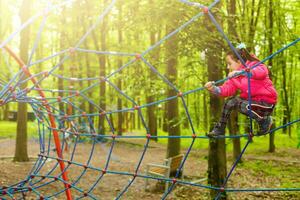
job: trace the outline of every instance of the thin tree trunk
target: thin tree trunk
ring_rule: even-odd
[[[232,41],[240,41],[240,39],[237,32],[236,24],[236,0],[230,0],[229,4],[227,6],[228,14],[229,12],[228,27],[229,37],[230,37]]]
[[[285,56],[281,56],[280,63],[281,63],[282,75],[282,85],[284,101],[283,119],[283,124],[285,124],[289,122],[290,120],[290,113],[289,96],[287,88],[286,71],[286,70],[284,66],[286,66],[286,60]],[[286,127],[284,128],[283,129],[283,133],[286,133],[288,129]],[[289,135],[291,138],[290,132]]]
[[[93,76],[94,72],[91,67],[90,65],[89,56],[86,52],[85,57],[86,70],[87,77],[90,78]],[[89,103],[89,107],[88,109],[89,113],[93,113],[94,112],[94,108],[93,104]],[[90,90],[88,93],[88,95],[91,99],[93,95],[93,94],[94,93]],[[89,79],[87,82],[88,87],[90,87],[92,83]],[[87,50],[88,48],[88,46],[86,41],[85,39],[84,46]]]
[[[119,45],[122,45],[123,38],[122,25],[122,6],[123,2],[120,1],[118,5],[119,12],[118,21],[119,19],[118,34],[118,41]],[[122,130],[123,118],[123,114],[122,112],[118,112],[117,132],[119,134],[117,135],[122,135]],[[121,110],[122,108],[122,98],[120,97],[118,97],[117,102],[117,106],[118,110]],[[121,91],[122,89],[122,80],[120,77],[118,80],[117,86]],[[118,67],[121,67],[123,64],[122,57],[118,58]],[[121,76],[121,74],[123,72],[119,72]]]
[[[238,113],[237,111],[233,111],[231,114],[228,125],[229,131],[231,136],[232,135],[237,135],[238,132],[239,134],[238,117]],[[233,143],[233,159],[236,160],[238,158],[241,153],[241,149],[240,138],[234,138],[232,139]],[[241,158],[240,161],[241,162],[242,162]]]
[[[273,52],[273,42],[272,38],[273,34],[273,1],[271,0],[269,0],[269,4],[268,11],[269,9],[268,15],[269,20],[268,35],[269,55],[270,53],[270,56]],[[275,136],[274,132],[269,134],[269,152],[275,152],[275,145],[274,140],[275,142]],[[269,66],[273,67],[273,61],[271,58],[269,61]],[[272,129],[273,128],[275,127],[273,123]],[[270,78],[272,78],[271,76]]]
[[[168,130],[168,126],[167,115],[168,105],[167,103],[163,105],[162,116],[163,120],[162,118],[162,128],[164,132],[167,132]]]
[[[234,41],[239,41],[238,35],[236,29],[236,18],[235,20],[236,12],[236,0],[230,0],[228,7],[228,12],[230,16],[229,15],[228,23],[228,27],[229,37]],[[239,133],[238,117],[238,113],[237,111],[233,111],[231,114],[228,125],[229,131],[231,135],[237,135],[238,131]],[[241,151],[240,138],[234,138],[233,141],[233,159],[236,160],[241,153]],[[241,159],[240,162],[242,161]]]
[[[95,73],[92,67],[91,68],[90,57],[88,53],[86,53],[85,56],[86,74],[88,78],[89,78],[93,77]],[[91,118],[89,123],[90,131],[95,131],[94,128],[95,127],[94,125],[95,117],[91,117]],[[88,103],[88,113],[94,113],[95,109],[93,104],[92,103]],[[87,40],[84,40],[83,44],[85,49],[89,49],[89,46]],[[93,92],[94,91],[90,90],[88,92],[88,97],[91,99],[93,99]],[[88,3],[86,3],[86,13],[87,15],[90,9],[90,4]],[[84,26],[84,30],[87,30],[86,24],[90,24],[90,22],[85,22],[84,24],[84,19],[82,19],[82,23]],[[87,85],[89,88],[92,84],[92,81],[90,80],[87,81]],[[92,36],[94,36],[94,32],[93,31]],[[93,38],[94,40],[94,37]]]
[[[253,44],[256,31],[257,27],[258,19],[259,19],[261,6],[260,5],[262,4],[262,0],[259,0],[256,12],[255,11],[255,0],[252,0],[251,10],[250,21],[248,36],[248,45],[251,51],[255,50],[254,49],[254,45]]]
[[[139,131],[141,128],[141,120],[139,116],[135,118],[137,118],[137,125]],[[139,98],[137,101],[139,106],[141,102]]]
[[[208,182],[209,184],[217,187],[221,187],[225,178],[227,173],[226,164],[226,156],[225,139],[210,139],[209,142],[208,168]],[[222,71],[220,66],[222,66],[221,59],[222,61],[222,47],[215,44],[221,44],[221,38],[219,37],[219,33],[217,33],[212,25],[209,26],[207,26],[208,31],[211,35],[210,44],[207,49],[207,58],[208,74],[208,78],[210,81],[214,80],[218,80],[222,78]],[[212,130],[214,123],[218,121],[216,113],[221,114],[220,112],[222,109],[222,102],[223,102],[220,98],[215,95],[211,94],[210,97],[210,111],[211,121],[210,125]],[[210,193],[212,199],[217,195],[219,191],[211,190]],[[221,199],[226,199],[226,194],[224,191],[221,196]],[[218,14],[214,14],[215,17],[218,18]],[[212,24],[209,20],[208,24]]]
[[[63,28],[61,28],[60,33],[60,42],[59,40],[60,49],[65,49],[66,47],[66,36],[64,32]],[[58,80],[58,90],[64,90],[64,80],[60,78]],[[63,116],[63,113],[65,113],[65,104],[63,103],[59,103],[59,109]],[[63,23],[64,24],[66,23],[65,19],[64,8],[62,13],[61,20],[61,27],[63,27]],[[64,74],[64,64],[61,64],[59,68],[59,74],[63,76]],[[59,91],[58,94],[61,98],[62,97],[64,96],[64,92]],[[62,60],[64,56],[62,54],[60,57],[60,60]]]
[[[174,35],[173,37],[169,39],[166,43],[166,47],[167,69],[167,78],[173,83],[176,81],[177,77],[177,72],[178,42],[177,35]],[[178,123],[179,117],[178,102],[178,98],[175,99],[168,102],[167,103],[167,112],[168,128],[168,132],[169,136],[180,136],[180,126]],[[180,138],[168,138],[167,155],[167,157],[177,156],[180,152]],[[172,31],[173,31],[175,26],[177,26],[176,20],[172,19],[173,20],[170,20],[166,27],[167,34],[168,33]],[[173,89],[169,87],[168,88],[167,92],[168,96],[176,96],[177,92]]]
[[[203,121],[205,132],[208,132],[209,122],[208,116],[207,101],[207,94],[203,94],[203,114],[204,112],[203,116],[204,114],[203,120],[205,121]]]
[[[9,119],[8,120],[9,108],[9,104],[6,104],[4,107],[4,111],[2,112],[4,112],[3,116],[3,120],[8,121]]]
[[[288,119],[290,116],[290,114],[289,99],[287,87],[287,82],[286,77],[287,79],[286,72],[286,57],[285,52],[284,52],[280,54],[276,60],[278,62],[278,66],[280,66],[282,74],[282,80],[281,85],[282,90],[279,91],[281,92],[280,96],[282,96],[284,109],[283,108],[282,124],[286,124],[289,120]],[[286,33],[279,28],[278,31],[278,33],[281,37],[283,41],[281,42],[284,42],[285,34]],[[282,27],[282,18],[278,17],[277,24],[278,27]],[[287,128],[285,127],[282,129],[283,133],[285,133],[287,132]]]
[[[106,43],[107,25],[107,18],[106,16],[103,20],[102,26],[101,29],[101,50],[104,51],[105,51],[107,47]],[[101,109],[106,110],[105,96],[106,94],[106,83],[103,81],[101,81],[100,86],[100,103],[99,105]],[[104,54],[102,57],[101,55],[99,59],[100,77],[105,77],[106,75],[106,58]],[[98,133],[103,135],[104,133],[105,135],[105,127],[104,125],[105,117],[106,116],[103,115],[99,116]],[[106,5],[108,1],[107,0],[103,0],[105,6]]]
[[[29,161],[29,159],[27,149],[27,103],[18,103],[17,122],[17,129],[16,146],[14,158],[14,161],[23,162]],[[24,63],[27,63],[28,59],[29,40],[30,36],[30,27],[28,27],[20,33],[20,56]],[[24,23],[30,16],[30,12],[31,8],[30,7],[31,3],[30,0],[23,0],[20,11],[21,23]],[[21,86],[22,89],[25,89],[27,86],[27,82],[24,82]],[[27,78],[25,74],[24,73],[23,80]]]
[[[147,109],[148,120],[148,124],[149,130],[151,135],[155,136],[157,136],[157,118],[155,114],[156,110],[156,106],[149,106]],[[156,75],[151,71],[150,70],[149,81],[149,86],[148,90],[151,90],[154,86],[153,80],[154,81],[156,77]],[[156,41],[155,32],[153,29],[153,27],[150,27],[150,43],[151,45],[155,44]],[[146,97],[147,103],[150,103],[155,101],[155,95],[150,92],[148,96]],[[153,60],[159,60],[159,51],[156,50],[153,56]],[[151,6],[153,3],[153,1],[151,0],[149,2]],[[157,139],[156,137],[150,139],[157,141]]]
[[[210,139],[209,142],[208,168],[208,183],[214,186],[220,187],[223,183],[224,177],[225,179],[227,173],[226,166],[226,156],[225,139]],[[220,60],[220,57],[216,57],[215,55],[221,56],[220,52],[217,54],[217,49],[210,49],[208,52],[208,74],[209,80],[221,79],[220,71],[218,67],[222,63],[216,61]],[[219,121],[216,117],[216,113],[220,113],[222,109],[221,100],[214,95],[210,95],[210,110],[211,122]],[[210,193],[212,198],[219,192],[212,189]],[[212,129],[214,124],[212,123],[210,125]],[[224,200],[226,197],[223,196]]]

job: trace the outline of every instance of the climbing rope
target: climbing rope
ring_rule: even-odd
[[[222,192],[289,191],[300,191],[300,188],[230,188],[226,186],[230,177],[253,138],[252,129],[252,118],[250,117],[250,129],[249,133],[238,135],[220,136],[215,139],[230,138],[239,138],[243,137],[248,139],[240,154],[233,164],[223,183],[220,187],[188,182],[178,179],[181,171],[197,139],[210,139],[196,132],[186,101],[185,97],[191,94],[203,91],[204,86],[187,91],[181,91],[166,77],[157,70],[146,57],[147,54],[184,29],[203,15],[207,15],[232,50],[239,58],[243,64],[247,67],[222,29],[210,10],[220,1],[215,1],[207,7],[199,3],[183,0],[178,0],[186,5],[200,8],[200,12],[142,52],[123,52],[101,51],[81,48],[82,44],[91,33],[110,12],[114,7],[116,0],[112,0],[99,16],[96,21],[72,47],[36,61],[32,62],[33,56],[39,43],[49,14],[58,8],[68,5],[71,1],[66,1],[57,5],[47,4],[45,10],[35,15],[23,24],[5,40],[1,43],[0,48],[4,49],[20,66],[20,70],[7,82],[1,79],[0,104],[2,105],[12,102],[25,102],[31,105],[37,119],[37,123],[39,138],[40,152],[37,160],[25,179],[8,187],[1,187],[0,196],[11,199],[24,198],[28,194],[34,195],[40,199],[47,199],[56,198],[64,193],[68,199],[88,197],[92,199],[100,199],[93,192],[107,174],[130,177],[129,181],[119,192],[115,199],[120,199],[138,178],[158,180],[171,183],[168,191],[163,194],[161,199],[166,199],[177,184],[193,186],[206,189],[218,191],[215,199],[220,199]],[[122,71],[138,62],[143,63],[161,80],[175,91],[177,95],[140,105],[135,99],[122,90],[110,80]],[[150,176],[141,173],[141,167],[149,147],[149,143],[152,138],[162,139],[171,138],[185,138],[191,140],[188,148],[174,178],[166,178]],[[142,110],[151,106],[156,106],[178,98],[181,102],[191,129],[191,134],[187,136],[157,136],[151,135]],[[105,77],[95,77],[81,78],[67,77],[57,73],[58,69],[77,52],[89,54],[129,57],[129,61]],[[147,139],[133,172],[116,171],[110,168],[115,145],[118,140],[123,138],[132,139]],[[132,107],[110,110],[105,110],[86,94],[103,82],[110,86],[131,103]],[[43,17],[29,57],[28,63],[24,63],[7,45],[20,32],[41,17]],[[146,133],[145,135],[116,135],[110,116],[127,112],[136,112],[141,121]],[[45,80],[50,77],[71,82],[80,82],[95,81],[81,90],[77,90],[72,87],[68,89],[45,89],[40,85]],[[95,155],[95,149],[98,142],[109,138],[110,144],[103,167],[96,167],[92,164],[92,160]],[[87,160],[84,164],[75,160],[76,152],[80,139],[85,137],[91,140],[91,149],[90,154],[86,156]],[[59,63],[54,66],[48,71],[44,71],[34,74],[30,72],[32,67],[45,62],[56,57],[62,57]],[[109,126],[111,134],[107,135],[98,134],[94,124],[97,117],[103,117]],[[271,59],[288,48],[296,45],[300,39],[298,38],[256,64],[252,68]],[[89,171],[95,172],[95,180],[86,188],[79,187],[79,183]],[[93,106],[98,112],[88,113],[73,99],[80,98]],[[64,149],[67,145],[67,138],[72,136],[74,143],[69,158],[64,158]],[[300,118],[268,131],[272,133],[300,121]],[[248,101],[251,106],[250,72],[246,70],[239,74],[246,74],[248,78],[248,88],[249,92]],[[76,177],[68,178],[74,166],[82,170]],[[57,191],[43,191],[50,185],[61,186]],[[45,173],[42,169],[48,167],[48,163],[53,160],[57,162]],[[22,89],[20,85],[29,81],[33,82],[30,87]],[[66,112],[59,109],[60,104],[66,105],[70,110]],[[216,81],[217,84],[225,82],[229,77]],[[28,95],[33,91],[39,93],[37,97]],[[54,140],[56,155],[52,155]],[[84,123],[84,129],[80,123]]]

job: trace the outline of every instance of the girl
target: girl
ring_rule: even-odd
[[[272,124],[271,114],[277,101],[277,93],[269,76],[268,68],[263,63],[252,69],[250,68],[260,61],[254,56],[249,54],[244,45],[240,45],[236,50],[250,70],[251,102],[251,113],[248,99],[248,81],[247,74],[237,75],[247,68],[242,64],[236,55],[232,52],[227,52],[226,58],[227,66],[230,72],[228,75],[229,79],[221,86],[215,86],[213,81],[208,82],[205,84],[205,88],[212,93],[222,97],[231,97],[225,102],[220,120],[215,126],[211,132],[207,134],[209,137],[213,137],[225,134],[226,123],[233,109],[236,109],[240,112],[248,116],[250,116],[257,121],[259,128],[257,135],[263,135],[268,133]],[[238,90],[240,93],[240,97],[234,96]]]

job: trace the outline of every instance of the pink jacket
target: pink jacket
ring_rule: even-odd
[[[272,82],[269,77],[269,73],[267,67],[263,64],[261,64],[251,70],[251,76],[250,80],[251,90],[251,97],[253,101],[264,102],[272,104],[276,104],[277,100],[277,93],[274,87]],[[248,99],[248,79],[246,75],[242,75],[237,77],[232,78],[225,82],[220,88],[220,95],[224,97],[233,96],[239,89],[241,92],[240,97],[243,99]],[[246,65],[250,68],[255,65],[258,61],[246,61]],[[242,64],[238,70],[242,70],[245,68]]]

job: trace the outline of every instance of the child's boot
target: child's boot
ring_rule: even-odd
[[[268,133],[269,132],[273,122],[272,123],[272,119],[269,115],[266,119],[260,120],[258,122],[259,127],[259,131],[258,131],[257,135],[264,135]]]
[[[207,134],[208,137],[215,137],[223,135],[225,135],[225,131],[226,125],[225,123],[219,123],[221,122],[217,123],[214,127],[212,131]]]

